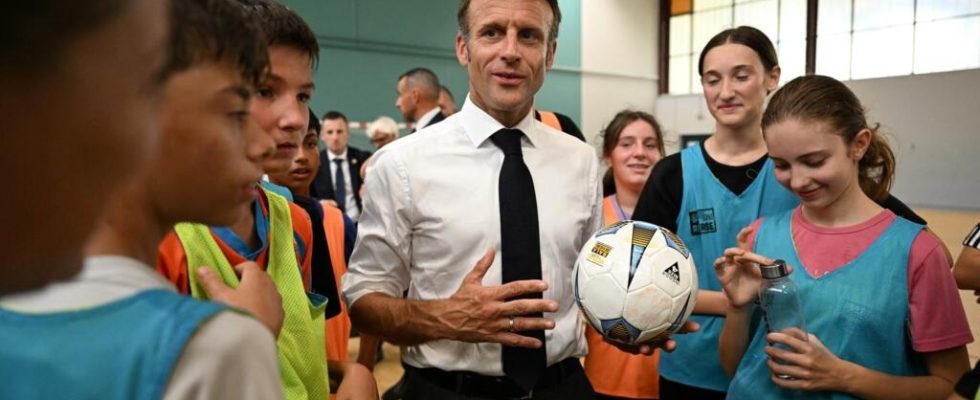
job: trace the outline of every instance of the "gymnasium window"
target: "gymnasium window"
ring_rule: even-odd
[[[781,81],[785,82],[808,72],[832,76],[841,80],[860,79],[980,68],[980,0],[662,0],[661,17],[661,33],[669,39],[662,41],[661,58],[661,92],[678,95],[702,93],[697,65],[701,49],[713,35],[725,28],[742,25],[751,25],[763,31],[775,44],[783,73]],[[817,38],[813,44],[807,42],[807,31]]]

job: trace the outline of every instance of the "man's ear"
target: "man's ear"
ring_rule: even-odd
[[[464,67],[468,66],[469,60],[468,48],[465,37],[460,32],[456,37],[456,54],[458,62]]]
[[[552,41],[548,46],[546,57],[546,66],[547,70],[551,70],[553,65],[556,54],[557,48],[557,41]]]

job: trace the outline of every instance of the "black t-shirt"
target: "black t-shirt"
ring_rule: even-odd
[[[676,222],[681,210],[683,191],[683,173],[680,153],[675,153],[659,161],[652,172],[641,193],[631,219],[649,222],[675,232],[677,228]],[[738,166],[733,166],[722,164],[710,157],[706,151],[702,151],[706,163],[714,176],[733,193],[740,194],[754,181],[763,167],[768,156],[764,156],[749,164]],[[913,222],[925,225],[926,221],[919,216],[906,205],[890,194],[880,205]]]
[[[328,300],[325,312],[326,320],[341,313],[340,300],[326,239],[326,235],[323,225],[323,215],[316,204],[316,200],[300,196],[294,196],[294,203],[300,206],[309,214],[312,224],[312,242],[309,246],[308,251],[312,251],[311,262],[312,288],[313,292],[325,296]]]

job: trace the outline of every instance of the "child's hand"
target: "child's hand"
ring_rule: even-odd
[[[345,366],[343,376],[337,391],[336,400],[378,400],[378,389],[373,374],[364,366],[358,363],[348,362]]]
[[[608,343],[627,353],[633,354],[652,355],[657,348],[667,352],[672,352],[677,346],[676,342],[668,337],[665,341],[649,343],[637,346],[631,346],[603,339]],[[696,332],[700,329],[700,325],[693,321],[688,320],[681,326],[675,334],[684,334]]]
[[[264,325],[277,337],[282,327],[284,316],[280,296],[275,285],[270,276],[253,262],[245,262],[233,267],[240,280],[239,286],[234,289],[226,285],[216,273],[209,268],[205,267],[198,268],[197,273],[202,286],[211,299],[248,312]]]
[[[749,241],[749,236],[753,233],[753,229],[751,225],[745,227],[740,230],[736,237],[737,243],[737,247],[744,250],[748,251],[752,251],[752,247]]]
[[[724,255],[715,260],[715,272],[731,307],[742,309],[752,303],[757,297],[762,278],[758,266],[760,264],[770,264],[774,261],[741,248],[729,248],[724,251]]]
[[[767,346],[764,350],[769,357],[767,364],[772,372],[771,380],[780,388],[813,391],[844,391],[844,380],[842,374],[846,366],[845,362],[829,351],[815,335],[809,334],[804,341],[801,331],[796,330],[796,335],[791,332],[774,332],[767,335],[766,339],[773,344],[779,343],[787,346],[792,350],[786,350],[771,346]],[[782,378],[778,376],[788,376],[793,379]]]

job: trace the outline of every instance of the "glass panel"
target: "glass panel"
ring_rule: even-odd
[[[976,0],[930,0],[926,1],[918,1],[916,5],[916,20],[925,22],[934,19],[971,14],[980,13],[980,1]]]
[[[807,12],[806,8],[807,0],[781,0],[779,6],[780,20],[778,41],[791,40],[803,40],[806,36],[806,24]]]
[[[910,44],[913,43],[913,27],[909,25],[854,33],[851,74],[852,79],[857,79],[889,76],[906,75],[912,72],[913,50]]]
[[[668,90],[670,94],[686,94],[690,93],[690,55],[685,55],[683,56],[673,56],[669,58],[669,75]]]
[[[780,66],[782,72],[779,83],[783,84],[799,76],[805,75],[805,62],[806,40],[781,41],[777,48]]]
[[[691,14],[686,15],[671,17],[669,22],[670,26],[669,41],[669,55],[691,54]]]
[[[851,28],[851,0],[821,0],[818,9],[818,27],[817,32],[818,36],[822,36],[832,34],[850,32]]]
[[[914,19],[914,14],[915,0],[854,0],[854,22],[853,27],[854,31],[892,26],[897,26],[911,24]]]
[[[925,73],[974,68],[980,68],[980,16],[973,17],[949,19],[931,23],[920,23],[916,24],[915,43],[915,56],[914,73]],[[956,44],[950,44],[950,38],[956,38]]]
[[[833,77],[839,80],[846,80],[850,79],[850,55],[851,37],[849,33],[840,33],[842,34],[824,35],[818,37],[816,49],[816,73]]]
[[[693,50],[700,51],[709,40],[715,35],[724,29],[731,28],[732,18],[732,7],[727,7],[722,9],[695,13],[693,21],[694,25],[692,47]]]
[[[748,25],[757,28],[767,35],[774,44],[778,38],[778,27],[779,7],[778,0],[762,0],[749,3],[736,5],[734,8],[734,26]]]
[[[694,2],[694,10],[697,11],[708,10],[715,9],[720,7],[731,6],[733,0],[698,0]]]
[[[698,63],[700,55],[700,52],[696,52],[698,53],[693,54],[691,60],[691,66],[690,81],[691,89],[690,93],[695,94],[699,94],[704,93],[701,84],[701,78],[698,72]]]

